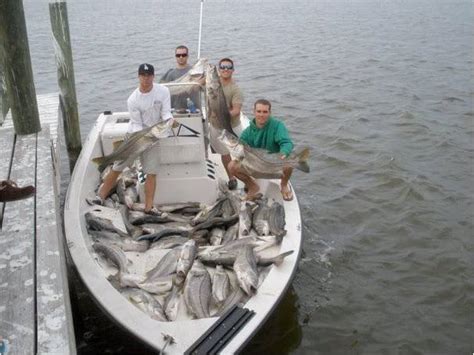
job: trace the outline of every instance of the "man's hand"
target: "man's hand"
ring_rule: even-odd
[[[286,155],[281,155],[280,158],[282,160],[286,160]]]

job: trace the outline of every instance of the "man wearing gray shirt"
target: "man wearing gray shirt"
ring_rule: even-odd
[[[185,46],[181,45],[175,48],[176,67],[168,70],[160,79],[160,83],[166,83],[174,81],[178,79],[187,73],[192,67],[188,64],[189,49]],[[171,107],[177,110],[186,110],[187,106],[187,98],[189,97],[193,102],[196,107],[200,108],[201,106],[199,98],[199,94],[190,89],[190,93],[181,94],[177,95],[172,95],[171,100]]]

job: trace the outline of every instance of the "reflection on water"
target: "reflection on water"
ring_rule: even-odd
[[[298,348],[301,342],[302,336],[302,330],[298,320],[298,314],[297,307],[298,297],[295,292],[293,287],[290,287],[273,313],[272,313],[263,326],[242,351],[243,354],[286,354]]]
[[[85,286],[80,279],[75,268],[71,265],[68,273],[71,298],[71,306],[74,316],[73,320],[74,324],[76,340],[76,345],[78,354],[127,354],[134,355],[153,354],[157,352],[133,336],[110,319],[93,299],[89,294]]]

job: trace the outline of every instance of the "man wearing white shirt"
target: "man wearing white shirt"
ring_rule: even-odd
[[[171,112],[170,95],[169,89],[162,85],[154,83],[154,67],[150,64],[144,63],[139,66],[138,73],[139,85],[128,98],[127,104],[130,115],[128,133],[133,133],[167,120],[173,119]],[[153,201],[156,188],[156,175],[158,170],[157,149],[159,149],[158,145],[141,154],[140,158],[143,170],[147,175],[145,183],[145,212],[153,212]],[[91,200],[92,203],[102,204],[104,199],[108,196],[120,174],[126,166],[116,161],[111,171],[106,176],[103,183],[100,187],[96,198]]]

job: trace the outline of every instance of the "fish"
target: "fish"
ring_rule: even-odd
[[[254,228],[258,235],[262,236],[269,235],[270,231],[269,222],[268,223],[269,218],[270,208],[267,204],[267,200],[265,199],[258,203],[258,206],[253,213],[252,220],[252,227]]]
[[[310,173],[310,168],[307,162],[309,157],[310,152],[308,146],[290,154],[286,159],[281,159],[281,153],[269,153],[267,150],[259,148],[253,148],[246,144],[238,140],[239,139],[224,129],[219,138],[219,139],[229,150],[232,157],[240,162],[240,163],[254,178],[271,179],[279,179],[283,174],[283,168],[290,167],[297,169],[306,173]]]
[[[197,254],[197,250],[196,241],[191,239],[183,245],[178,259],[176,271],[177,272],[177,276],[176,280],[179,285],[185,279],[188,272],[193,264],[195,258]]]
[[[286,235],[287,231],[285,229],[285,211],[283,205],[275,201],[271,206],[268,216],[268,220],[269,230],[270,234],[274,235],[279,238],[281,238]]]
[[[225,199],[226,198],[220,198],[212,205],[208,206],[204,206],[200,212],[192,219],[190,223],[194,226],[198,224],[202,223],[212,218],[221,216],[222,214],[222,206]]]
[[[239,248],[234,247],[233,249],[222,249],[206,250],[198,252],[198,259],[203,263],[207,265],[221,265],[230,267],[233,266],[240,250],[240,246]],[[268,266],[274,264],[278,266],[283,262],[285,257],[293,253],[292,250],[270,257],[263,257],[256,254],[256,261],[258,266]],[[247,245],[242,246],[244,247],[250,246],[248,247],[254,248],[250,243]]]
[[[164,237],[169,236],[174,236],[179,235],[184,237],[188,237],[191,235],[190,230],[185,229],[181,228],[167,228],[162,230],[155,233],[149,234],[145,234],[137,238],[138,241],[149,240],[147,241],[155,242]]]
[[[214,274],[212,278],[212,296],[216,304],[219,305],[223,303],[229,295],[231,291],[231,286],[229,277],[227,273],[224,269],[222,265],[217,265]]]
[[[142,228],[132,225],[129,220],[129,212],[128,208],[122,205],[119,208],[120,213],[122,217],[123,222],[127,231],[130,236],[134,239],[138,238],[139,236],[143,234],[143,232]]]
[[[177,222],[168,222],[164,223],[149,223],[141,224],[140,226],[143,230],[144,233],[150,234],[159,232],[165,229],[169,229],[172,228],[190,230],[190,228],[189,224],[185,223]]]
[[[85,219],[89,230],[94,230],[98,231],[102,230],[114,232],[121,236],[125,238],[131,236],[129,235],[113,225],[112,221],[106,218],[100,217],[88,211],[85,215]]]
[[[210,229],[216,227],[224,226],[228,226],[236,223],[237,222],[239,217],[238,214],[225,218],[223,217],[216,217],[209,219],[208,220],[193,227],[192,232],[195,232],[202,229]]]
[[[221,243],[223,245],[224,245],[236,239],[238,235],[239,227],[239,223],[234,223],[234,224],[227,228],[226,233],[225,231],[223,239]]]
[[[129,237],[123,238],[114,232],[106,231],[102,231],[88,230],[88,232],[94,239],[94,241],[109,244],[113,244],[117,246],[123,250],[123,251],[127,251],[144,252],[149,249],[149,242],[147,241],[138,242]]]
[[[120,203],[125,205],[126,206],[130,209],[133,205],[135,203],[138,201],[138,193],[136,185],[132,185],[128,187],[127,188],[126,183],[124,180],[120,179],[117,183],[116,190],[117,194],[119,197],[119,201]]]
[[[92,161],[98,165],[98,170],[101,172],[109,165],[117,161],[131,165],[138,157],[138,156],[158,143],[159,139],[168,137],[168,133],[171,128],[177,128],[180,124],[174,120],[168,120],[146,128],[140,131],[132,133],[128,138],[121,143],[119,147],[110,154],[106,156],[93,158]]]
[[[170,293],[169,293],[165,299],[165,303],[163,305],[164,310],[165,314],[168,319],[168,320],[172,321],[176,320],[178,313],[180,301],[180,298],[182,294],[181,290],[178,286],[174,285]]]
[[[237,137],[232,128],[231,121],[231,116],[225,98],[223,89],[220,80],[216,66],[209,64],[206,70],[206,110],[208,119],[210,125],[219,130],[224,130]]]
[[[128,261],[123,251],[119,248],[117,246],[104,244],[104,243],[97,242],[92,244],[92,246],[95,252],[102,255],[115,266],[117,267],[119,273],[128,273],[128,266],[127,268]]]
[[[256,257],[252,248],[250,245],[245,245],[238,253],[233,266],[239,284],[246,294],[250,296],[257,292],[258,282],[258,274]]]
[[[212,229],[210,233],[210,244],[212,245],[216,245],[216,246],[221,244],[224,236],[225,231],[221,228],[216,227]]]
[[[162,205],[158,205],[157,207],[159,211],[171,213],[172,212],[179,212],[185,210],[199,208],[201,208],[201,204],[198,202],[188,202],[184,203],[179,203]]]
[[[227,244],[215,247],[210,246],[206,247],[200,247],[197,255],[200,260],[206,264],[217,265],[232,266],[239,252],[244,246],[249,245],[253,248],[264,243],[260,241],[253,237],[246,237],[231,241]]]
[[[238,214],[239,212],[238,210],[236,211],[233,206],[232,203],[229,198],[227,198],[223,201],[221,209],[222,211],[222,217],[227,218],[235,214]]]
[[[218,310],[213,316],[220,316],[222,315],[233,306],[236,305],[241,305],[245,304],[249,297],[246,294],[240,287],[236,287],[230,294],[226,299],[225,301]]]
[[[185,237],[179,236],[168,236],[162,238],[155,242],[151,245],[150,249],[172,249],[181,246],[189,240],[190,239]]]
[[[180,214],[170,213],[165,212],[158,214],[148,214],[144,212],[134,210],[130,212],[129,217],[130,222],[134,225],[139,225],[149,223],[158,223],[156,224],[162,223],[175,222],[184,223],[188,224],[190,221],[190,217],[184,216]]]
[[[133,288],[131,289],[126,289],[121,291],[121,294],[126,298],[139,309],[150,316],[153,319],[160,321],[167,322],[168,320],[161,304],[153,296],[146,292],[139,289]]]
[[[172,289],[173,285],[173,277],[171,276],[166,276],[164,277],[157,278],[150,281],[145,281],[138,283],[137,284],[138,287],[150,293],[155,294],[164,294],[168,292]]]
[[[235,214],[240,212],[240,207],[242,202],[240,197],[235,193],[231,192],[233,191],[228,190],[226,193],[226,195],[229,201],[233,208]],[[224,185],[227,186],[227,185],[228,184]]]
[[[137,252],[141,252],[141,253],[145,252],[149,249],[150,245],[149,241],[138,241],[131,238],[123,238],[121,242],[115,244],[118,246],[124,251]]]
[[[197,260],[194,263],[186,279],[184,287],[184,299],[189,313],[197,318],[206,318],[210,317],[210,304],[212,291],[211,278],[208,272],[202,263]]]
[[[287,256],[291,255],[295,251],[291,250],[290,250],[273,257],[259,257],[257,261],[258,265],[261,266],[268,266],[273,264],[277,266],[281,264]]]
[[[206,58],[200,58],[190,69],[187,73],[175,80],[167,83],[166,84],[170,92],[171,96],[182,95],[186,93],[189,94],[192,92],[196,91],[196,89],[201,88],[200,82],[205,78],[208,62]],[[199,84],[199,87],[196,85],[173,85],[175,84],[179,84],[181,83],[195,83]]]
[[[181,250],[177,249],[172,249],[163,256],[153,268],[146,272],[146,282],[151,282],[156,279],[174,274],[176,271],[178,260]]]
[[[246,201],[246,202],[241,204],[241,207],[239,213],[239,236],[241,235],[245,236],[249,235],[252,225],[252,205],[250,202]]]

